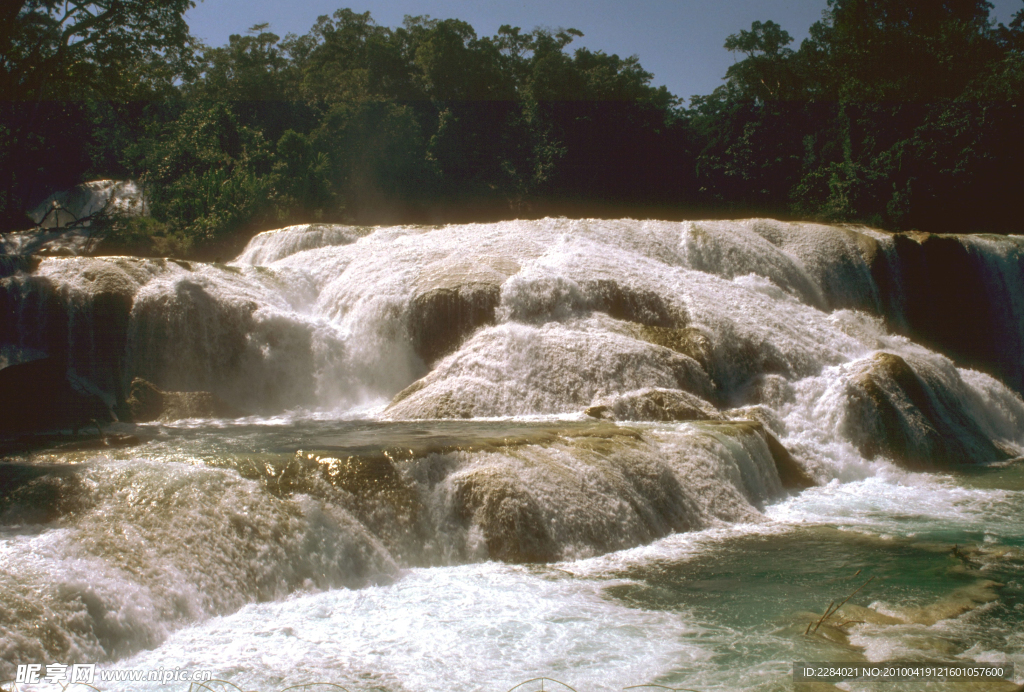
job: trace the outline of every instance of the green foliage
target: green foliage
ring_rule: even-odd
[[[30,224],[24,212],[52,192],[76,184],[88,174],[122,174],[119,148],[124,147],[133,114],[127,101],[162,97],[175,92],[174,81],[187,71],[192,46],[183,14],[193,3],[189,0],[167,0],[159,3],[142,0],[103,0],[60,2],[53,0],[10,0],[0,4],[0,128],[4,135],[0,140],[0,228],[24,228]]]
[[[724,45],[727,50],[746,54],[746,59],[733,65],[727,70],[726,79],[740,88],[743,94],[751,98],[767,101],[786,99],[795,95],[791,63],[794,53],[786,46],[793,41],[792,37],[776,23],[754,21],[750,31],[742,30],[737,34],[728,36]]]
[[[145,183],[155,221],[119,220],[110,227],[111,242],[179,255],[208,252],[257,231],[294,222],[436,218],[440,210],[462,207],[521,212],[535,203],[666,205],[872,223],[883,227],[940,230],[1005,230],[1019,227],[1009,211],[1020,194],[1024,155],[1020,102],[1024,93],[1024,9],[1006,26],[993,24],[986,0],[833,0],[799,47],[778,23],[762,20],[725,38],[724,47],[737,56],[721,87],[683,107],[636,59],[572,45],[582,32],[502,26],[494,36],[481,36],[463,20],[407,17],[401,27],[381,27],[366,13],[345,9],[321,17],[306,35],[281,37],[260,23],[218,47],[203,46],[190,38],[182,15],[192,2],[17,0],[0,8],[0,219],[5,229],[27,225],[22,212],[50,192],[91,177],[132,177]]]
[[[285,52],[280,45],[280,37],[266,30],[267,24],[252,26],[247,36],[231,35],[227,46],[219,48],[205,48],[199,57],[203,79],[194,81],[186,86],[185,93],[188,97],[199,100],[241,101],[286,100],[291,97],[295,74]]]
[[[325,151],[316,151],[307,136],[288,129],[277,143],[277,159],[272,170],[278,175],[280,202],[281,207],[293,210],[297,216],[307,216],[313,220],[320,221],[332,208],[336,202],[336,194],[332,188],[330,159]]]
[[[502,72],[499,48],[492,40],[479,40],[469,24],[457,20],[407,22],[415,42],[413,66],[422,92],[432,99],[445,101],[505,100],[513,97],[511,82]]]
[[[64,2],[56,0],[13,0],[3,4],[0,15],[0,93],[6,99],[30,100],[105,97],[109,98],[138,90],[139,77],[143,88],[154,84],[154,80],[168,75],[151,69],[157,61],[172,62],[188,47],[188,30],[183,15],[194,3],[190,0],[164,0],[158,3],[145,0],[95,0]]]
[[[329,179],[335,194],[349,206],[378,204],[411,196],[424,180],[428,169],[423,139],[411,107],[384,101],[364,101],[353,103],[336,103],[328,110],[320,126],[310,135],[314,149],[329,158]]]
[[[193,244],[220,241],[237,231],[258,224],[272,214],[276,193],[270,148],[260,133],[239,125],[229,106],[223,103],[195,102],[145,144],[146,153],[144,175],[149,187],[150,205],[155,217],[167,222],[170,235],[180,239],[179,244],[189,247]]]
[[[988,18],[991,5],[985,0],[830,0],[823,20],[811,26],[811,37],[799,51],[809,65],[817,96],[852,102],[927,102],[957,97],[998,52]]]
[[[524,208],[535,195],[606,197],[620,185],[644,196],[665,187],[657,170],[647,170],[681,147],[666,142],[683,135],[677,99],[665,89],[650,87],[652,76],[636,60],[585,49],[566,52],[579,30],[528,32],[504,25],[494,37],[480,37],[465,21],[410,17],[397,29],[378,26],[368,14],[342,9],[319,19],[307,36],[280,38],[263,26],[252,27],[247,36],[232,35],[227,46],[199,51],[200,70],[182,86],[183,93],[193,99],[227,98],[226,110],[218,115],[185,104],[168,118],[168,124],[145,140],[148,152],[135,167],[153,189],[153,210],[173,230],[202,244],[243,229],[300,220],[337,220],[372,215],[380,209],[484,202]],[[258,133],[272,146],[257,146]]]
[[[832,221],[858,221],[895,229],[916,227],[937,231],[1007,230],[1018,227],[1008,212],[1019,192],[1024,150],[1020,143],[1018,105],[1024,92],[1024,10],[1009,27],[993,25],[987,18],[991,5],[983,0],[829,0],[828,8],[797,51],[789,50],[790,35],[772,22],[755,22],[751,29],[728,37],[724,47],[746,56],[727,70],[727,84],[709,96],[693,98],[689,118],[703,147],[696,164],[703,194],[714,204],[731,204],[763,210],[781,209],[786,203],[800,216]]]
[[[155,250],[158,244],[161,250],[169,250],[158,254],[174,256],[182,256],[189,251],[189,247],[183,247],[176,243],[171,247],[167,241],[169,230],[168,225],[149,216],[138,216],[132,217],[117,215],[95,219],[93,223],[94,232],[103,238],[103,251],[107,253],[112,251],[133,254],[147,254]]]

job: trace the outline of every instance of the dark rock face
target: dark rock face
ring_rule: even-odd
[[[0,343],[15,345],[24,349],[49,354],[66,360],[69,338],[69,307],[59,298],[57,286],[48,277],[20,274],[0,279]]]
[[[122,360],[128,332],[130,315],[137,286],[126,273],[117,266],[100,266],[95,269],[83,271],[82,276],[89,286],[89,299],[73,311],[75,319],[88,326],[80,330],[81,334],[71,331],[71,351],[76,360],[76,369],[104,391],[120,393],[122,380]]]
[[[672,309],[662,297],[651,291],[621,284],[612,280],[604,279],[585,283],[581,286],[591,298],[593,308],[601,312],[605,312],[615,319],[637,323],[645,326],[665,329],[685,324],[688,318],[681,308]]]
[[[458,283],[450,276],[438,285],[415,295],[411,301],[409,332],[416,352],[429,366],[454,351],[479,328],[495,323],[495,313],[501,301],[501,282],[506,277],[493,269],[489,274],[479,270],[468,274],[464,282]],[[645,340],[667,346],[687,355],[692,355],[686,350],[710,353],[709,349],[700,343],[697,330],[674,329],[676,325],[686,323],[686,316],[678,307],[674,310],[658,295],[650,291],[625,286],[611,280],[600,280],[581,286],[590,299],[592,308],[608,314],[614,318],[635,323],[644,331]]]
[[[417,279],[408,312],[408,332],[416,353],[430,366],[454,351],[479,328],[495,322],[495,312],[500,302],[502,283],[520,267],[508,258],[468,255],[463,257],[449,257],[438,261],[425,268]]]
[[[647,421],[681,421],[718,419],[722,416],[710,403],[694,395],[684,391],[659,388],[650,388],[599,399],[584,412],[591,417],[609,419]]]
[[[993,269],[963,240],[957,237],[915,233],[901,233],[894,236],[894,256],[876,253],[870,270],[881,291],[890,303],[885,312],[897,322],[894,326],[921,343],[946,354],[959,363],[986,371],[1024,394],[1024,364],[1019,355],[1024,348],[1022,327],[1012,314],[1005,290],[1013,290],[1013,286],[1001,286],[998,277],[990,276]]]
[[[871,358],[868,369],[852,379],[847,390],[850,402],[843,430],[866,458],[888,457],[909,468],[925,468],[941,465],[1008,459],[1010,455],[995,445],[973,420],[961,414],[957,401],[948,407],[902,357],[888,353],[878,353]]]
[[[0,280],[0,342],[45,353],[64,361],[68,367],[102,391],[118,397],[122,395],[123,358],[134,297],[140,284],[139,271],[133,268],[130,261],[119,258],[105,259],[75,258],[64,260],[48,260],[44,268],[50,275],[18,273]],[[66,281],[54,280],[54,270],[59,267]]]
[[[761,438],[766,444],[771,455],[782,486],[789,489],[803,489],[818,485],[804,467],[760,421],[742,420],[726,420],[708,421],[700,425],[712,426],[716,429],[740,436],[755,435]]]
[[[186,278],[178,281],[166,290],[140,297],[133,308],[129,350],[127,356],[127,371],[140,377],[153,379],[178,390],[218,389],[223,382],[237,379],[246,348],[246,336],[256,328],[252,315],[259,308],[256,301],[220,301],[212,290],[203,283]]]
[[[62,361],[51,357],[18,364],[0,370],[0,400],[3,404],[4,413],[0,420],[0,432],[12,432],[74,429],[97,421],[108,422],[114,420],[111,412],[102,399],[72,384],[68,377],[66,367]]]
[[[429,365],[455,350],[479,327],[494,323],[496,309],[500,301],[500,286],[492,283],[470,283],[457,286],[436,288],[413,297],[410,312],[412,319],[410,333],[416,353]]]
[[[234,409],[210,392],[169,392],[161,390],[151,383],[140,378],[135,378],[131,385],[130,394],[123,407],[125,416],[136,423],[149,422],[156,420],[170,421],[188,418],[210,418],[235,417],[240,414]]]
[[[0,254],[0,278],[5,278],[20,272],[32,272],[39,265],[41,258],[31,255]]]
[[[129,396],[125,402],[121,412],[121,416],[134,422],[150,422],[158,419],[163,411],[163,405],[164,393],[149,382],[140,378],[135,378],[131,385]]]
[[[817,485],[804,468],[781,443],[780,441],[759,423],[761,433],[764,437],[772,456],[783,487],[791,489],[803,489]]]

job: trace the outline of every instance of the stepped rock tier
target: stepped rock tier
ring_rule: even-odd
[[[1012,237],[887,234],[864,228],[781,223],[769,220],[683,223],[549,219],[478,225],[376,228],[299,226],[258,234],[235,262],[227,264],[124,258],[68,258],[5,262],[0,287],[0,366],[46,357],[63,362],[77,387],[103,397],[112,409],[130,397],[130,384],[137,376],[166,391],[207,392],[242,413],[269,414],[297,408],[340,409],[389,403],[382,414],[389,419],[482,417],[577,413],[610,398],[649,388],[685,393],[721,410],[762,403],[773,408],[811,406],[810,381],[828,381],[823,394],[838,398],[833,414],[862,451],[924,464],[1003,456],[1006,420],[976,401],[998,395],[1014,403],[1024,387],[1024,239]]]
[[[0,257],[0,401],[18,408],[0,422],[0,524],[26,531],[0,544],[9,568],[0,572],[1,680],[20,662],[113,660],[157,647],[184,627],[216,616],[257,617],[245,604],[272,601],[287,609],[288,595],[395,582],[404,569],[581,560],[728,526],[769,526],[781,503],[833,492],[833,485],[885,475],[999,462],[1024,456],[1024,238],[890,234],[868,229],[759,220],[691,222],[570,220],[562,218],[442,227],[297,226],[259,234],[236,260],[225,264],[125,257]],[[38,439],[50,446],[33,458]]]

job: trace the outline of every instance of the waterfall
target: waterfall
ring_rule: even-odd
[[[227,264],[118,257],[20,258],[0,260],[0,364],[8,367],[48,358],[66,370],[69,381],[119,411],[137,377],[169,392],[208,392],[241,413],[239,419],[162,422],[118,429],[143,441],[138,448],[53,451],[53,459],[76,465],[9,465],[12,480],[0,489],[0,518],[5,526],[35,527],[0,543],[7,563],[0,606],[26,615],[0,627],[13,662],[47,658],[111,660],[157,645],[185,624],[235,612],[248,603],[280,600],[292,593],[389,583],[404,569],[498,561],[528,563],[591,559],[682,533],[769,523],[765,508],[810,485],[862,481],[878,474],[1007,460],[1024,455],[1024,265],[1020,238],[889,234],[870,229],[761,220],[690,222],[559,219],[432,227],[297,226],[257,235],[237,259]],[[53,632],[31,629],[41,617],[58,624]]]

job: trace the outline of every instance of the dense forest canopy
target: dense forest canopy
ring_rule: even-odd
[[[0,228],[27,228],[24,211],[51,192],[92,177],[131,177],[144,183],[153,218],[113,221],[111,230],[123,244],[148,252],[188,254],[267,228],[303,221],[393,221],[550,212],[569,208],[657,214],[763,214],[936,231],[1020,231],[1013,204],[1024,196],[1024,145],[1021,98],[1024,87],[1024,8],[1008,26],[992,22],[985,0],[832,0],[799,47],[781,25],[763,20],[726,38],[723,46],[737,56],[719,88],[684,105],[643,69],[638,60],[572,46],[580,31],[504,27],[485,37],[461,20],[407,17],[401,27],[381,27],[367,14],[344,9],[320,18],[306,35],[280,37],[261,24],[215,48],[191,38],[183,17],[191,2],[20,0],[0,8]]]

